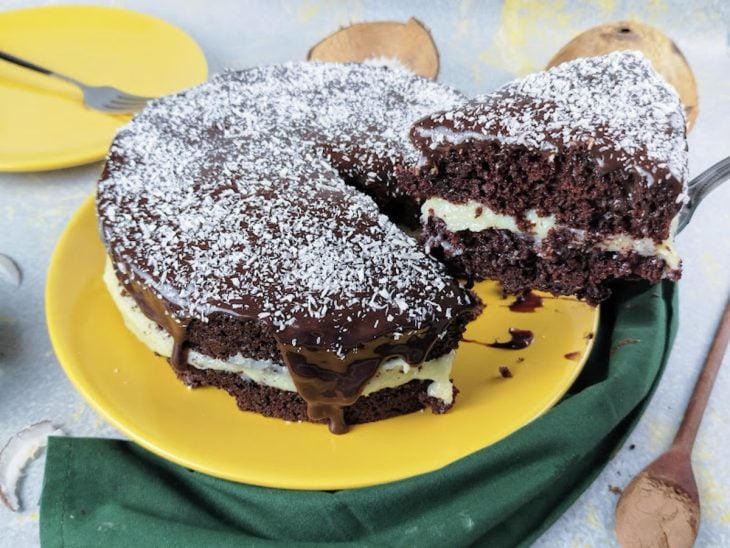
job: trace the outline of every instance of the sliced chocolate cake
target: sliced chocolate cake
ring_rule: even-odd
[[[196,88],[154,101],[116,135],[98,186],[97,207],[101,233],[110,257],[104,280],[131,330],[154,351],[169,358],[179,378],[190,386],[213,385],[229,391],[243,409],[292,420],[326,421],[333,432],[345,432],[348,424],[376,420],[429,406],[438,413],[451,407],[455,391],[449,379],[451,359],[466,324],[480,311],[478,298],[445,273],[445,268],[379,210],[378,205],[396,221],[411,220],[419,205],[396,186],[395,169],[414,170],[419,157],[407,134],[413,122],[430,112],[463,103],[463,95],[400,69],[376,65],[299,63],[225,73]]]
[[[674,223],[685,198],[687,163],[684,111],[676,93],[639,52],[619,52],[604,56],[575,60],[512,82],[490,94],[460,106],[425,117],[413,126],[410,138],[423,157],[415,178],[408,184],[408,173],[402,173],[403,182],[422,203],[425,243],[432,253],[449,265],[453,273],[471,278],[500,280],[507,292],[517,293],[536,288],[558,294],[578,296],[595,303],[609,296],[611,283],[617,279],[644,279],[654,283],[664,278],[679,279],[681,262],[673,247]]]

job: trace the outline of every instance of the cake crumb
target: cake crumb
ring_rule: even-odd
[[[608,490],[612,493],[619,496],[623,494],[623,490],[619,487],[609,484],[608,486]]]
[[[499,368],[499,372],[502,378],[512,378],[513,374],[510,369],[506,366],[500,366]]]
[[[617,342],[610,350],[609,355],[612,356],[621,348],[630,344],[634,344],[640,342],[640,339],[632,338],[626,338]]]

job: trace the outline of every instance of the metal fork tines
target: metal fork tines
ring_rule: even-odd
[[[686,193],[687,191],[688,200],[680,211],[677,230],[679,232],[684,229],[691,219],[701,201],[712,191],[730,178],[730,157],[727,157],[712,166],[688,183]]]
[[[6,52],[0,51],[0,59],[7,61],[43,74],[59,78],[75,85],[82,90],[84,98],[84,104],[90,108],[104,112],[117,113],[126,113],[135,112],[143,108],[151,98],[130,94],[111,86],[90,86],[70,77],[40,66]]]

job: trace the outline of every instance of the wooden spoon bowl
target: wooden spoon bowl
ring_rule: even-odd
[[[680,548],[692,546],[698,533],[700,518],[700,504],[698,491],[691,465],[689,453],[671,449],[643,469],[626,487],[618,503],[616,511],[616,533],[622,547],[668,546]]]

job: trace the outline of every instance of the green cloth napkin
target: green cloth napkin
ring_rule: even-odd
[[[104,439],[50,438],[41,503],[40,531],[43,546],[310,546],[334,545],[411,546],[526,546],[559,517],[597,475],[634,426],[660,376],[676,331],[676,286],[669,282],[653,287],[637,284],[622,286],[602,308],[600,330],[589,362],[568,395],[551,411],[505,439],[437,471],[386,485],[332,492],[279,490],[234,483],[194,472],[164,460],[129,442]]]

